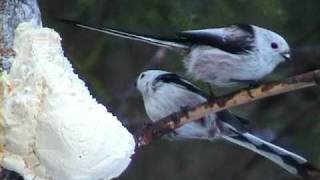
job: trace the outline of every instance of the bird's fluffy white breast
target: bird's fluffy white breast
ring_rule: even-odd
[[[144,102],[147,114],[152,121],[156,121],[173,113],[173,112],[177,112],[183,110],[180,108],[192,107],[206,101],[206,99],[201,96],[189,91],[184,89],[177,85],[168,83],[169,84],[164,84],[160,87],[154,92],[149,94],[149,97],[144,97]],[[215,122],[215,115],[211,115],[205,118],[205,125],[201,125],[200,123],[194,122],[188,123],[177,129],[174,131],[179,134],[174,138],[197,138],[210,139],[210,131],[214,131],[216,127]]]
[[[238,80],[256,80],[261,78],[272,71],[273,65],[272,67],[267,64],[261,56],[256,53],[250,54],[245,54],[237,55],[226,52],[219,49],[206,46],[200,46],[194,48],[190,53],[184,60],[184,64],[188,74],[197,79],[216,85],[224,87],[225,86],[231,86],[237,84],[229,80],[235,79]]]
[[[151,118],[154,121],[162,118],[172,113],[172,112],[176,112],[180,111],[182,107],[189,106],[193,106],[201,103],[205,101],[205,99],[199,95],[195,94],[177,86],[169,83],[157,88],[154,92],[150,93],[150,97],[146,97],[144,100],[146,108],[147,113]]]

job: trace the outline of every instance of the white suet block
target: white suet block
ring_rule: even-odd
[[[17,55],[12,61],[12,67],[8,73],[3,74],[3,80],[4,92],[2,106],[4,133],[3,131],[4,140],[3,144],[4,156],[1,165],[6,168],[18,172],[27,179],[82,180],[110,179],[120,175],[127,167],[134,152],[135,144],[133,137],[121,123],[102,105],[93,98],[82,80],[78,78],[68,60],[64,57],[60,42],[61,38],[54,30],[47,28],[36,28],[28,23],[21,23],[15,31],[14,49]]]

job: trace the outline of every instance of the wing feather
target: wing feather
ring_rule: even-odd
[[[254,31],[251,25],[240,24],[238,25],[233,25],[228,27],[222,28],[217,28],[198,30],[185,31],[178,34],[181,40],[179,41],[183,40],[192,44],[201,45],[206,45],[214,47],[233,54],[243,54],[253,50],[254,48]]]
[[[199,88],[195,86],[189,82],[178,75],[173,73],[167,73],[157,77],[154,83],[158,83],[160,81],[167,83],[176,84],[174,85],[178,86],[203,97],[208,100],[209,96]],[[229,110],[224,110],[217,113],[216,113],[219,119],[235,127],[238,131],[243,132],[247,132],[247,123],[248,122],[244,123],[242,118],[239,118],[231,113]]]

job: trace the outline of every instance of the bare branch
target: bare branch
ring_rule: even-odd
[[[142,146],[150,144],[154,139],[160,137],[185,124],[189,122],[194,121],[198,119],[211,113],[215,113],[226,109],[241,105],[261,99],[268,97],[293,91],[305,88],[315,86],[320,82],[320,69],[314,71],[291,77],[282,81],[278,82],[269,83],[260,85],[259,87],[247,89],[243,89],[227,95],[210,102],[206,102],[195,107],[190,108],[187,112],[180,112],[174,113],[154,123],[147,124],[146,126],[136,132],[135,136],[137,141],[138,146]]]

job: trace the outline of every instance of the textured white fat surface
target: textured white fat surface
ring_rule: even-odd
[[[5,135],[5,154],[1,165],[23,175],[27,179],[84,180],[109,179],[119,176],[126,168],[131,160],[135,145],[133,137],[122,125],[115,116],[108,112],[106,108],[97,102],[90,94],[86,86],[73,71],[71,64],[63,55],[59,35],[51,29],[45,28],[35,28],[27,22],[19,25],[15,33],[14,49],[17,55],[13,60],[12,68],[9,73],[5,74],[3,108]]]

